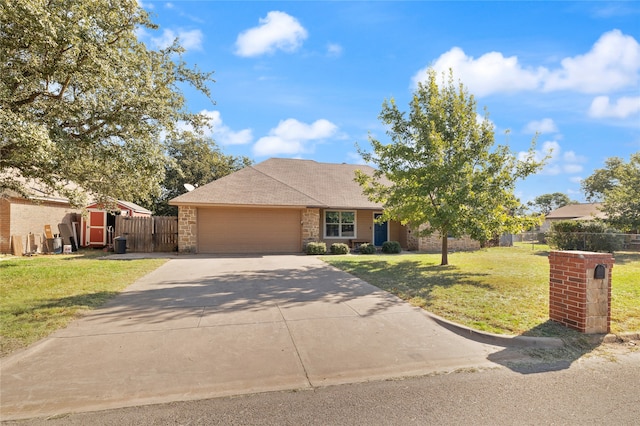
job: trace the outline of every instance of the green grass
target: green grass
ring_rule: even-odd
[[[468,252],[449,253],[449,266],[440,266],[440,254],[411,254],[393,255],[322,257],[325,261],[413,304],[445,318],[479,330],[502,334],[539,336],[570,335],[570,331],[548,320],[548,300],[549,278],[548,247],[539,245],[524,244],[509,248],[494,248]],[[640,331],[640,253],[615,253],[616,262],[613,270],[612,293],[612,333]]]
[[[98,259],[106,253],[96,250],[84,250],[72,255],[52,255],[32,257],[8,257],[0,260],[0,357],[26,346],[65,326],[83,312],[100,306],[138,278],[157,268],[167,260],[161,259],[144,259],[123,261]]]

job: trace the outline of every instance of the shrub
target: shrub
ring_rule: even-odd
[[[359,252],[362,254],[375,254],[377,250],[376,247],[372,244],[368,243],[364,243],[359,246]]]
[[[349,254],[350,250],[348,245],[344,243],[333,243],[330,248],[331,253],[336,255],[341,254]]]
[[[604,223],[598,222],[562,221],[553,223],[551,230],[547,235],[547,240],[551,248],[562,250],[580,250],[598,252],[613,252],[622,248],[624,243],[623,236],[615,234],[617,231],[606,227]]]
[[[401,247],[399,242],[395,241],[387,241],[383,243],[382,248],[382,252],[385,253],[400,253],[401,251]]]
[[[321,255],[326,253],[326,243],[322,242],[309,242],[306,246],[306,253],[309,255]]]

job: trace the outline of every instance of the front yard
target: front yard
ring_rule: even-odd
[[[8,257],[0,260],[0,357],[26,346],[65,326],[84,311],[97,308],[136,280],[164,263],[165,259],[144,259],[123,261],[98,259],[104,252],[93,250],[84,250],[72,255],[46,255],[35,257]]]
[[[504,334],[521,334],[533,336],[566,336],[574,333],[548,320],[548,247],[522,245],[511,248],[495,248],[470,252],[450,253],[450,266],[439,266],[440,254],[323,256],[325,261],[425,309],[450,320],[480,330]],[[104,252],[88,250],[76,254],[32,257],[10,257],[0,260],[0,357],[28,345],[65,326],[84,311],[97,308],[137,279],[160,266],[165,259],[111,260],[98,259]],[[640,332],[640,253],[615,253],[612,296],[612,333]]]
[[[470,252],[449,253],[449,266],[439,266],[440,254],[363,255],[343,256],[324,256],[323,260],[401,298],[444,318],[479,330],[502,334],[538,336],[550,336],[570,334],[565,328],[548,320],[549,267],[547,246],[523,244],[508,248],[493,248]],[[619,252],[614,255],[615,259],[612,287],[612,333],[640,332],[640,252]]]

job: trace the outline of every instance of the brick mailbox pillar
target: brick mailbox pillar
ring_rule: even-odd
[[[611,282],[614,259],[611,254],[579,251],[553,251],[549,254],[550,272],[549,318],[568,327],[587,334],[606,333],[610,332],[610,320]]]

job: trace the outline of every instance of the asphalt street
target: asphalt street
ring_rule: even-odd
[[[640,421],[640,350],[623,355],[605,353],[576,360],[569,368],[556,369],[559,363],[522,365],[517,370],[501,367],[485,369],[464,369],[449,373],[410,378],[323,387],[300,391],[271,392],[258,394],[127,408],[6,423],[13,425],[194,425],[637,425]]]

